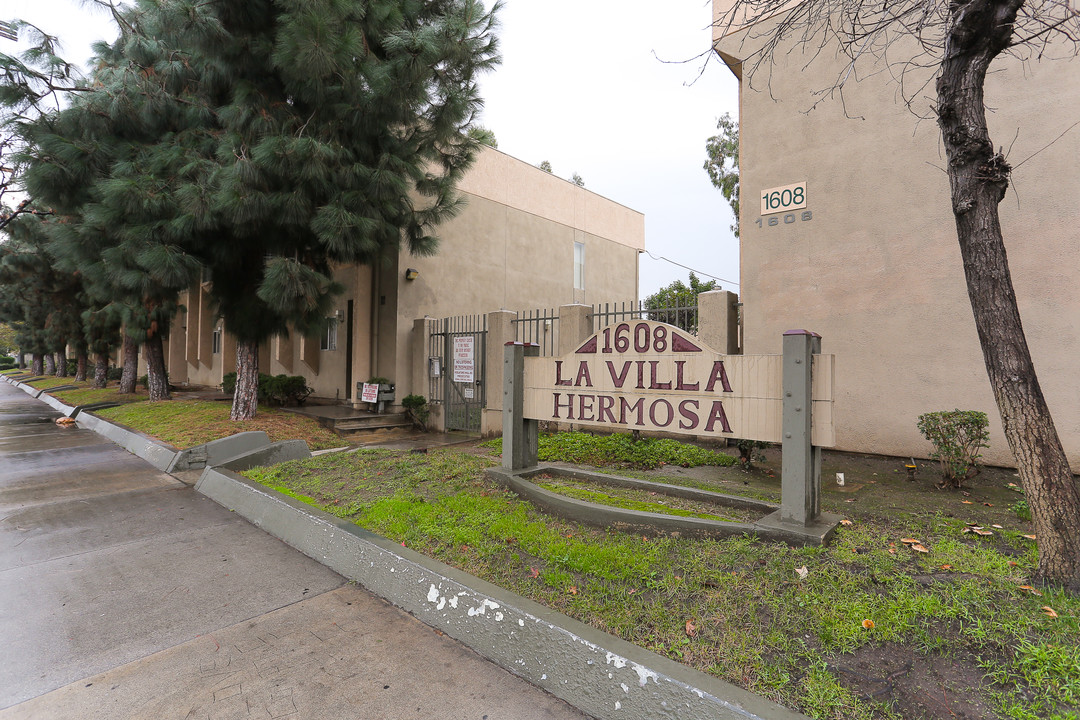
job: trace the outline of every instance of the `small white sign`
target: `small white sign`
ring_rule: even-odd
[[[467,385],[463,391],[464,398],[468,400],[474,399],[475,393],[473,386]]]
[[[806,181],[799,183],[763,190],[761,194],[761,215],[765,215],[789,211],[806,207]]]
[[[453,363],[452,378],[453,382],[466,383],[473,383],[475,379],[474,370],[475,364],[474,359],[475,337],[471,335],[453,337]]]
[[[363,383],[361,402],[377,403],[378,399],[379,384]]]

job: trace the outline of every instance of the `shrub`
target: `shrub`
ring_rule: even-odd
[[[78,364],[77,359],[71,358],[66,360],[65,368],[68,376],[74,376],[77,372],[78,368]]]
[[[427,405],[427,401],[424,396],[417,394],[410,394],[402,399],[402,406],[404,407],[407,417],[422,431],[427,430],[426,421],[430,414],[430,410]]]
[[[745,469],[750,470],[753,466],[752,464],[754,460],[764,461],[765,457],[761,452],[754,452],[768,448],[770,443],[761,441],[742,439],[736,439],[735,445],[739,452],[739,461]]]
[[[988,419],[986,413],[975,411],[962,411],[957,409],[953,411],[930,412],[919,416],[917,427],[924,437],[935,446],[930,458],[940,461],[943,479],[939,486],[961,487],[963,483],[977,475],[980,471],[977,462],[981,455],[980,450],[989,447]]]
[[[107,380],[112,381],[117,381],[121,380],[123,373],[123,367],[110,367],[107,371]]]
[[[13,368],[16,366],[16,362],[14,358],[10,356],[4,355],[0,355],[0,370]]]
[[[314,390],[307,386],[305,378],[301,376],[288,376],[284,374],[273,376],[267,374],[259,373],[257,396],[259,401],[268,404],[284,406],[291,403],[302,404]],[[237,374],[233,372],[223,376],[222,383],[222,391],[229,396],[235,392]]]

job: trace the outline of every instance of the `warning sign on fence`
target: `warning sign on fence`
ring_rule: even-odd
[[[475,337],[471,335],[453,337],[453,348],[452,381],[460,383],[475,383]]]

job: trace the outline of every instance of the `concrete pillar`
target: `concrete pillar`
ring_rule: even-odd
[[[560,356],[572,353],[594,333],[592,310],[592,306],[583,304],[560,305],[559,312],[559,346],[557,350]]]
[[[516,329],[514,321],[517,317],[517,313],[503,310],[488,313],[486,317],[487,337],[485,347],[485,393],[486,405],[482,412],[481,425],[481,434],[485,436],[495,435],[501,432],[503,423],[504,351],[504,346],[516,340]]]
[[[300,342],[300,354],[303,364],[315,375],[319,375],[320,361],[320,337],[315,336],[313,337],[301,337]]]
[[[409,392],[404,394],[401,387],[398,388],[398,402],[407,394],[417,394],[422,395],[430,401],[429,393],[430,389],[430,374],[429,363],[430,349],[429,342],[432,319],[426,317],[414,319],[411,338],[412,350],[410,364],[410,381]]]
[[[293,363],[294,347],[292,334],[288,335],[278,335],[273,338],[274,354],[274,358],[284,369],[290,375],[293,371]]]
[[[726,354],[740,354],[738,327],[738,296],[734,293],[722,290],[716,290],[701,293],[697,296],[698,314],[698,337],[707,345],[718,352]]]
[[[189,314],[186,310],[178,310],[171,323],[169,339],[167,343],[166,358],[169,381],[175,384],[186,384],[188,380],[188,362],[186,354],[188,349],[187,336],[187,326]]]
[[[536,466],[538,455],[538,421],[534,419],[525,419],[523,410],[524,392],[524,358],[539,356],[539,345],[510,342],[504,345],[503,370],[503,439],[502,466],[509,470],[514,471]]]
[[[780,518],[782,522],[805,526],[814,522],[820,514],[820,483],[821,449],[811,445],[812,418],[811,371],[813,354],[819,354],[821,349],[821,336],[805,330],[790,330],[783,335],[783,389],[781,499]]]

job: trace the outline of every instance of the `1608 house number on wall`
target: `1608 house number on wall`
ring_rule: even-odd
[[[756,221],[758,227],[777,227],[782,224],[789,225],[799,222],[806,222],[813,219],[812,211],[805,209],[807,204],[807,191],[805,181],[794,184],[763,190],[761,194],[761,216]]]

